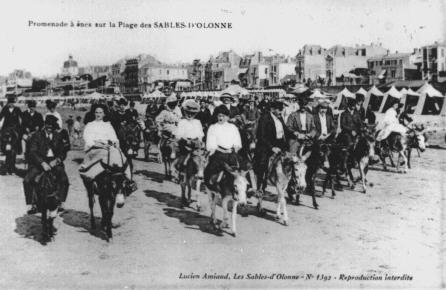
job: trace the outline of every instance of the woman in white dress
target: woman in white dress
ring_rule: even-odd
[[[386,111],[384,116],[382,120],[378,124],[376,129],[379,131],[376,140],[381,141],[385,139],[393,132],[404,134],[407,132],[407,128],[399,123],[397,110],[399,106],[399,101],[394,101],[391,107]]]
[[[103,105],[98,105],[95,111],[95,120],[88,123],[87,124],[84,129],[83,137],[85,144],[85,149],[86,155],[80,170],[82,176],[92,178],[99,172],[93,170],[92,173],[88,171],[92,164],[96,164],[99,159],[110,166],[123,167],[126,162],[126,158],[119,148],[119,141],[116,133],[110,122],[106,121],[106,107]],[[126,167],[125,173],[128,179],[131,179],[131,174],[129,166]]]

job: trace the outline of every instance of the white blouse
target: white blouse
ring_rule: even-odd
[[[200,121],[196,119],[189,120],[185,119],[181,119],[178,124],[178,126],[176,129],[176,134],[175,134],[177,139],[193,139],[197,138],[202,139],[204,136],[202,125]]]
[[[230,149],[234,147],[241,149],[241,138],[237,127],[233,124],[226,122],[222,124],[217,123],[210,126],[207,133],[206,149],[211,152],[215,151],[219,146],[225,149]]]
[[[83,134],[83,138],[85,143],[85,150],[87,150],[94,145],[95,141],[101,141],[105,142],[110,141],[117,143],[119,143],[116,133],[112,126],[109,122],[99,121],[95,120],[95,121],[90,122],[85,126]]]

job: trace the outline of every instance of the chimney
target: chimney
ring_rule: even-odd
[[[396,49],[395,53],[398,54],[398,51]]]
[[[387,50],[386,55],[389,55],[389,52],[391,51]]]

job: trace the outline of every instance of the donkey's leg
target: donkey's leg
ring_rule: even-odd
[[[282,186],[279,190],[279,203],[282,209],[283,213],[283,223],[284,225],[288,225],[288,215],[286,206],[285,191],[285,186]]]
[[[201,190],[201,179],[197,179],[196,182],[195,196],[196,202],[197,211],[201,211],[201,204],[199,198],[199,194]]]
[[[45,244],[49,241],[49,233],[47,221],[47,210],[46,205],[44,200],[40,203],[42,204],[41,218],[42,232],[42,243]],[[43,199],[45,197],[42,197]]]
[[[90,215],[90,223],[91,229],[95,229],[96,227],[95,222],[95,218],[93,209],[94,205],[94,194],[91,183],[90,186],[91,187],[87,190],[88,194],[89,203]]]
[[[208,194],[209,196],[211,211],[211,224],[213,225],[214,229],[218,229],[217,225],[216,212],[216,206],[217,200],[216,202],[217,196],[217,194],[211,191],[210,190]]]
[[[319,206],[316,200],[315,191],[316,191],[315,188],[315,184],[316,172],[312,178],[311,176],[311,188],[310,186],[311,190],[312,198],[313,207],[316,209],[318,209]]]
[[[411,167],[410,161],[411,157],[411,150],[410,146],[407,150],[407,165],[410,170]]]
[[[408,161],[406,156],[404,152],[404,151],[403,149],[400,153],[402,158],[403,158],[404,163],[403,172],[403,173],[407,173],[408,167]]]
[[[186,195],[186,183],[184,179],[183,178],[180,182],[181,192],[181,201],[183,205],[186,205],[187,204]]]
[[[368,161],[368,157],[362,157],[358,163],[358,166],[363,187],[363,193],[366,193],[366,174],[365,169],[367,166]]]
[[[235,238],[237,234],[236,224],[237,210],[238,201],[233,201],[232,210],[232,233]]]
[[[228,226],[228,218],[229,220],[228,213],[228,204],[230,199],[231,201],[232,197],[229,195],[228,195],[224,197],[222,201],[223,216],[223,220],[221,226],[223,228],[227,228]],[[233,205],[238,203],[235,201],[233,201]],[[234,214],[234,211],[231,213]]]

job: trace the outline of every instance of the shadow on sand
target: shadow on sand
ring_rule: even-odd
[[[70,226],[82,229],[78,232],[87,232],[92,235],[103,240],[107,240],[106,235],[102,232],[101,227],[101,217],[95,217],[95,222],[96,228],[91,230],[90,221],[90,214],[85,212],[70,209],[66,209],[61,216],[64,223]],[[113,228],[119,227],[114,225],[113,225]]]
[[[31,239],[38,242],[43,245],[47,244],[45,240],[43,239],[42,230],[41,217],[37,215],[24,215],[15,219],[16,225],[15,232],[24,237],[25,238]]]
[[[222,231],[215,230],[211,224],[211,220],[210,217],[202,215],[198,213],[193,211],[187,210],[182,205],[180,197],[174,195],[169,193],[156,191],[152,190],[144,190],[146,196],[155,199],[159,202],[164,204],[168,206],[168,208],[164,208],[163,210],[166,216],[175,218],[187,226],[186,228],[192,229],[199,230],[205,233],[212,234],[218,236],[224,236]]]
[[[150,180],[159,183],[163,183],[165,177],[164,174],[159,173],[157,172],[145,170],[136,170],[134,173],[134,175],[142,175],[146,177]]]

